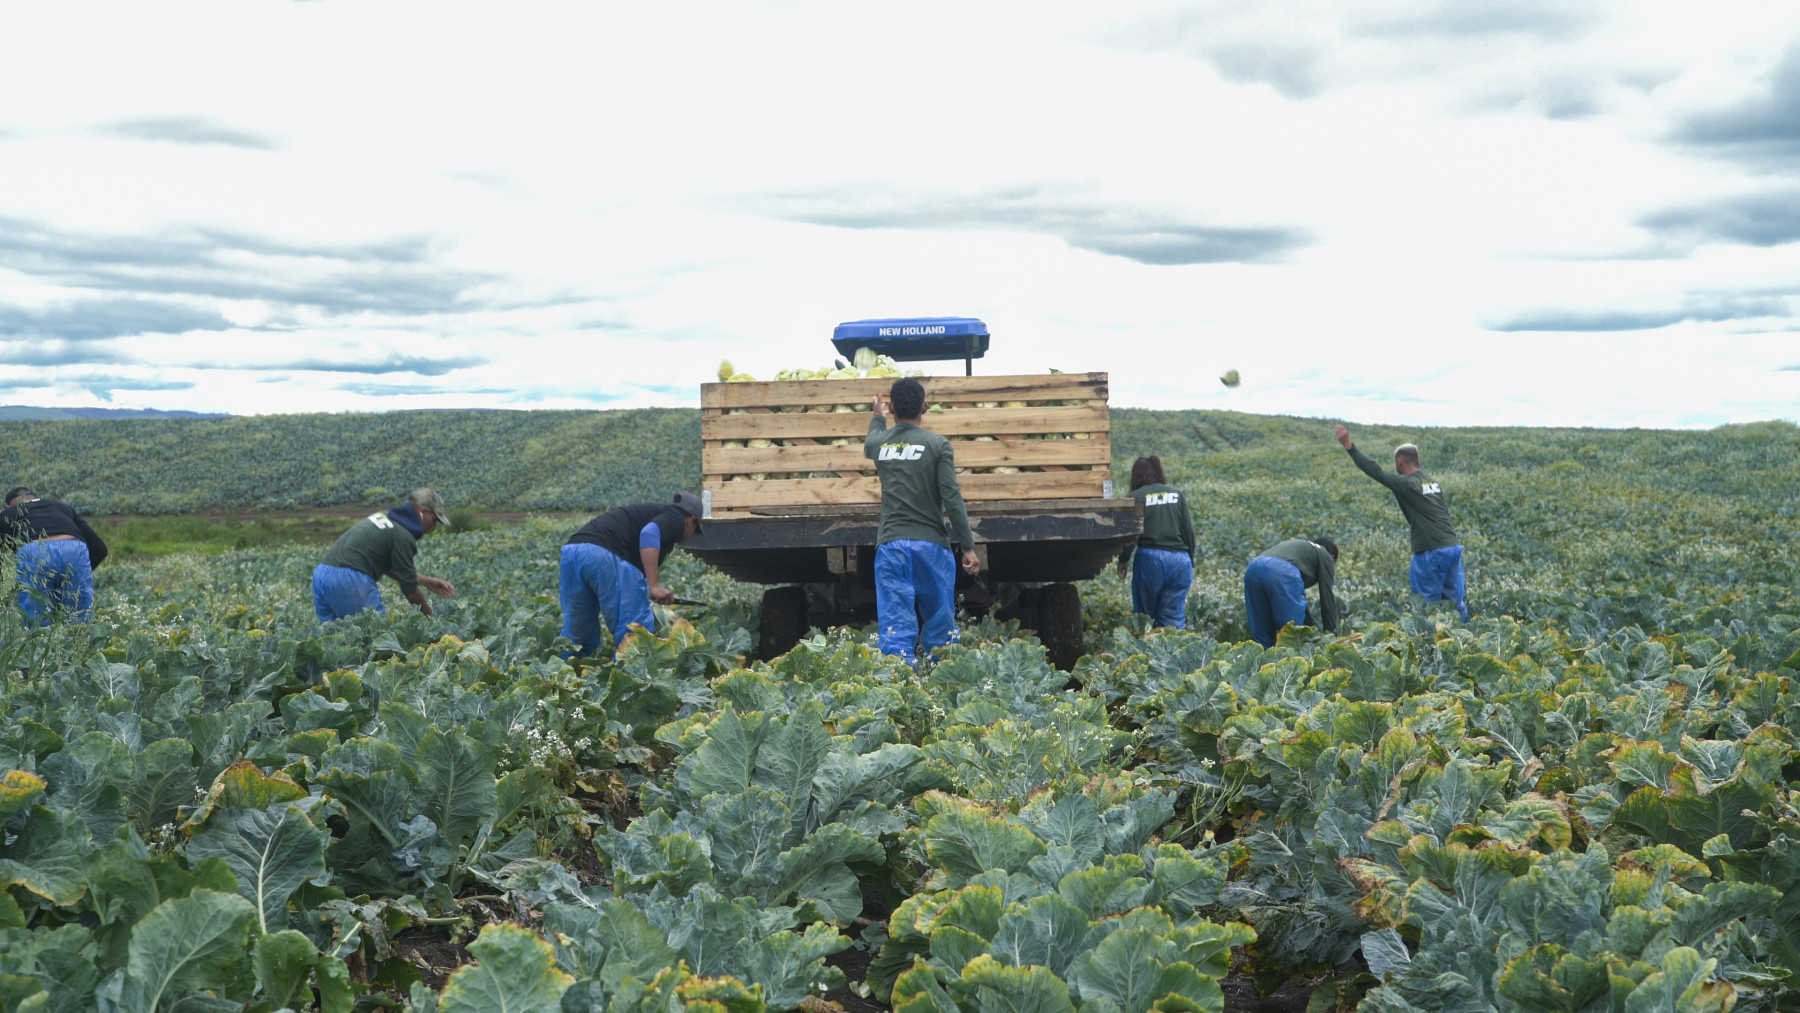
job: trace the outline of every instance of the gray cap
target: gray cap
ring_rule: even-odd
[[[674,494],[673,501],[677,508],[695,521],[695,532],[700,533],[703,510],[702,500],[693,493],[685,491],[679,491]]]
[[[442,497],[430,488],[418,488],[409,493],[408,502],[421,512],[429,512],[434,515],[438,524],[448,527],[452,524]]]

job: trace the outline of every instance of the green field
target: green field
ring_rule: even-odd
[[[750,662],[758,588],[734,584],[677,554],[667,583],[713,608],[666,611],[663,639],[639,634],[616,662],[562,661],[555,552],[583,512],[693,484],[693,412],[672,411],[39,423],[0,431],[19,481],[87,506],[139,549],[101,567],[96,622],[29,632],[0,604],[0,1010],[494,1010],[558,1011],[997,1010],[1691,1011],[1800,1010],[1800,595],[1800,430],[1781,422],[1697,432],[1351,428],[1372,454],[1410,438],[1447,491],[1468,553],[1471,623],[1420,608],[1405,592],[1406,531],[1389,494],[1354,469],[1321,421],[1202,412],[1116,412],[1117,469],[1154,450],[1193,504],[1201,550],[1187,633],[1144,631],[1110,573],[1083,586],[1089,650],[1068,682],[1014,626],[970,623],[961,646],[918,674],[870,651],[870,630],[823,631],[775,662]],[[307,578],[343,514],[429,482],[463,510],[572,511],[427,537],[420,569],[453,580],[460,596],[426,619],[387,589],[389,616],[316,623]],[[1259,548],[1304,533],[1337,537],[1348,626],[1336,637],[1292,629],[1270,651],[1242,641],[1241,569]],[[195,516],[116,520],[135,511]]]

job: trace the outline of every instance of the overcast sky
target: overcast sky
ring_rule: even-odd
[[[978,315],[994,333],[982,372],[1109,371],[1114,405],[1223,408],[1407,424],[1697,426],[1800,415],[1800,3],[1519,0],[933,3],[444,3],[233,0],[217,3],[9,4],[0,10],[0,403],[267,412],[449,407],[615,407],[693,404],[722,356],[754,375],[829,362],[835,323],[878,316]],[[1235,367],[1244,385],[1227,391],[1216,376]]]

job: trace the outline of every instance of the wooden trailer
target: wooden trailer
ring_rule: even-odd
[[[760,654],[769,658],[784,652],[810,628],[873,619],[873,563],[881,494],[874,463],[862,453],[874,396],[888,392],[893,379],[873,378],[703,384],[701,388],[705,529],[682,547],[738,580],[775,585],[763,594]],[[921,378],[930,405],[923,426],[951,439],[983,573],[979,579],[959,574],[959,601],[970,614],[997,613],[1035,631],[1060,667],[1069,668],[1081,652],[1081,608],[1073,582],[1094,577],[1141,533],[1141,511],[1131,498],[1113,498],[1106,373]]]

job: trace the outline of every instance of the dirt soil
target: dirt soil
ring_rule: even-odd
[[[873,954],[852,947],[826,958],[826,964],[843,971],[850,984],[865,982]],[[837,1004],[847,1013],[871,1013],[891,1010],[890,1006],[872,999],[865,999],[846,989],[834,990],[825,994],[824,1000]]]
[[[393,939],[395,952],[418,969],[425,984],[435,991],[440,991],[451,972],[464,965],[472,962],[473,958],[463,945],[450,941],[441,929],[421,927],[407,930]]]
[[[1224,1007],[1225,1013],[1304,1013],[1318,981],[1313,978],[1292,978],[1267,996],[1259,995],[1258,987],[1253,977],[1246,974],[1236,974],[1221,980],[1220,984],[1225,998]]]

